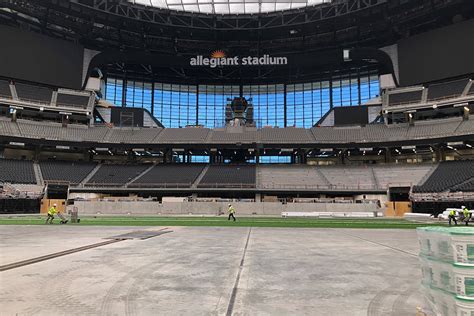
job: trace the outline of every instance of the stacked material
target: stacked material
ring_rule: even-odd
[[[420,246],[420,259],[422,270],[422,289],[433,310],[439,315],[444,315],[470,316],[474,315],[474,228],[466,227],[425,227],[417,229]]]

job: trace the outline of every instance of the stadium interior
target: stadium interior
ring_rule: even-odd
[[[474,316],[474,0],[0,0],[0,315],[180,315],[261,315]]]
[[[439,214],[448,205],[474,207],[474,67],[472,35],[474,31],[474,9],[470,1],[450,0],[421,1],[347,0],[269,3],[193,4],[189,3],[158,5],[153,1],[2,1],[0,5],[0,34],[6,44],[0,53],[0,213],[44,213],[51,203],[59,201],[63,208],[79,207],[81,212],[104,213],[108,202],[120,201],[122,214],[145,208],[154,214],[196,214],[221,212],[223,202],[234,201],[245,214],[274,214],[298,209],[327,210],[399,216],[407,212]],[[274,64],[269,56],[279,56],[283,64]],[[240,65],[221,64],[230,58]],[[195,66],[193,58],[204,64]]]

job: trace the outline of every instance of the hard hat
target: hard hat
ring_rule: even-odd
[[[228,205],[229,206],[231,206],[230,202]]]
[[[57,206],[56,202],[55,204],[54,202],[53,206]]]
[[[461,206],[461,209],[464,209],[465,207],[466,206]]]

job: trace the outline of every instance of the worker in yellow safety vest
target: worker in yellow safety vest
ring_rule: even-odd
[[[452,222],[452,219],[457,227],[456,212],[454,209],[452,209],[449,214],[448,219],[449,217],[449,224],[451,227],[451,220]]]
[[[230,204],[228,204],[228,214],[229,212],[228,220],[230,220],[232,216],[234,222],[235,220],[236,222],[236,219],[234,215],[235,213],[235,208]]]
[[[463,206],[463,212],[465,224],[467,227],[470,220],[472,215],[467,208],[468,207]]]
[[[53,222],[54,216],[57,212],[58,214],[57,208],[57,204],[53,204],[53,206],[48,209],[47,215],[46,224],[52,224]]]

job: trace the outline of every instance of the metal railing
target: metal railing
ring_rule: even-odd
[[[126,187],[131,188],[189,188],[193,185],[192,184],[191,182],[185,183],[138,183],[134,182],[136,183],[131,183]]]
[[[346,184],[274,184],[276,183],[259,185],[255,183],[199,183],[196,187],[201,189],[206,188],[248,188],[278,190],[314,190],[353,191],[361,190],[362,191],[384,191],[392,187],[412,187],[413,183],[411,182],[395,182],[380,186],[375,185],[358,183],[354,185]],[[152,189],[157,188],[168,189],[191,188],[193,183],[189,182],[171,183],[166,182],[156,183],[138,183],[134,182],[127,185],[126,183],[89,182],[84,184],[76,184],[65,181],[45,181],[45,183],[58,184],[67,184],[76,187],[104,187],[117,188],[121,187],[128,188],[139,188]]]
[[[376,185],[364,184],[359,183],[355,185],[337,184],[329,184],[331,185],[323,184],[304,184],[300,185],[296,184],[277,184],[271,183],[273,184],[265,184],[260,186],[260,188],[265,189],[295,189],[318,190],[346,190],[344,191],[351,190],[384,190]]]
[[[249,188],[256,188],[256,184],[254,183],[199,183],[197,186],[197,188],[242,188],[240,189]]]

